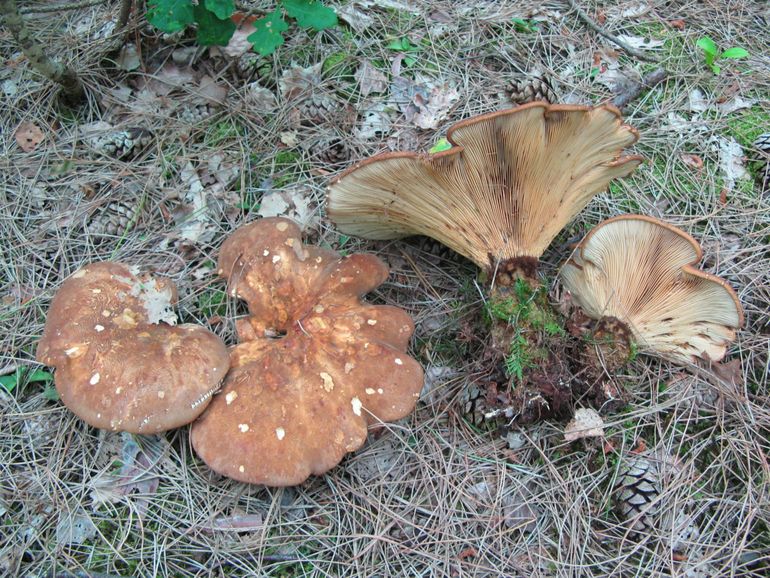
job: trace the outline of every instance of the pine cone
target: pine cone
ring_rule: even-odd
[[[87,226],[89,233],[96,236],[103,236],[116,237],[122,235],[131,229],[135,225],[138,216],[137,209],[119,201],[114,201],[108,203],[92,216]]]
[[[136,156],[152,142],[152,134],[149,130],[139,127],[133,127],[127,129],[108,134],[98,137],[91,142],[92,146],[100,153],[122,160],[128,160]]]
[[[556,94],[548,82],[545,78],[533,77],[521,77],[521,78],[511,80],[505,87],[505,93],[512,103],[519,105],[537,101],[543,101],[549,103],[555,103],[558,99]]]
[[[329,122],[331,118],[338,108],[337,103],[327,95],[322,93],[312,93],[300,102],[297,107],[299,112],[301,125],[306,126],[313,126],[323,124]]]
[[[648,532],[651,528],[653,515],[658,511],[659,506],[656,500],[661,491],[660,484],[660,476],[658,468],[651,460],[642,456],[633,456],[622,468],[616,490],[617,509],[621,518],[633,530],[640,533]]]
[[[318,162],[331,166],[339,166],[348,162],[351,157],[351,153],[345,142],[339,139],[334,139],[321,142],[315,145],[311,149],[311,153]]]

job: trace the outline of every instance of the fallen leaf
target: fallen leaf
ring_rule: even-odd
[[[219,84],[211,77],[206,75],[200,79],[196,94],[208,103],[216,105],[220,105],[224,103],[228,92],[228,88]]]
[[[744,382],[742,365],[738,357],[727,362],[721,363],[711,363],[711,369],[714,375],[723,381],[735,385],[742,386]]]
[[[141,61],[135,45],[131,43],[124,45],[115,61],[117,67],[122,70],[127,71],[133,71],[139,69],[141,65]]]
[[[695,112],[702,112],[708,110],[709,106],[709,103],[704,94],[700,89],[696,88],[689,92],[688,97],[688,106],[690,111]]]
[[[312,188],[306,185],[296,184],[280,190],[269,191],[263,194],[258,214],[263,217],[271,217],[280,216],[287,217],[298,223],[304,231],[315,227],[320,219]]]
[[[720,112],[727,114],[740,110],[750,108],[759,102],[754,99],[744,99],[739,95],[736,96],[718,104],[717,107]]]
[[[354,76],[358,83],[361,95],[365,97],[374,92],[379,93],[384,92],[387,88],[387,76],[371,64],[368,60],[364,59]]]
[[[17,128],[15,132],[15,139],[20,148],[25,152],[32,152],[39,144],[45,140],[45,136],[41,129],[31,122],[22,122]]]
[[[312,66],[304,68],[294,64],[292,65],[283,72],[278,84],[281,96],[288,101],[297,99],[316,90],[321,83],[321,79],[322,61]]]
[[[717,142],[719,151],[719,166],[723,176],[725,188],[729,191],[733,190],[737,181],[750,178],[750,176],[745,167],[744,160],[744,151],[734,138],[727,138],[719,136],[714,138]]]
[[[643,50],[649,50],[660,47],[664,45],[664,40],[643,37],[631,35],[618,35],[618,39],[627,45],[633,48]]]
[[[502,498],[503,518],[504,523],[507,528],[516,529],[523,533],[531,533],[537,528],[537,521],[541,516],[541,510],[533,498],[532,483],[526,483],[517,486],[513,493],[506,495]]]
[[[253,22],[258,18],[254,15],[247,15],[237,12],[232,15],[231,20],[238,26],[234,32],[227,45],[218,49],[231,58],[238,58],[252,49],[252,44],[247,38],[256,31]]]
[[[388,106],[384,103],[379,103],[361,112],[362,117],[355,130],[355,135],[359,138],[365,140],[384,137],[390,132],[393,124],[393,114]]]
[[[345,22],[356,32],[360,34],[368,28],[374,23],[374,19],[365,12],[357,7],[355,1],[342,6],[336,7],[335,9],[338,17]]]
[[[728,196],[727,193],[728,193],[727,189],[722,189],[720,192],[720,198],[719,200],[721,205],[726,205]]]
[[[596,437],[604,437],[604,423],[602,418],[595,410],[588,408],[580,408],[575,411],[573,419],[565,426],[564,435],[566,441],[571,442],[581,438]]]
[[[474,557],[478,555],[478,550],[472,547],[469,547],[462,550],[458,555],[458,560],[464,560],[471,557]]]
[[[693,154],[683,153],[680,157],[684,164],[699,171],[703,168],[704,164],[703,160],[699,155]]]
[[[288,147],[292,148],[298,146],[298,131],[294,130],[289,131],[284,131],[279,134],[279,138],[282,143]]]
[[[236,514],[229,516],[222,516],[215,518],[208,524],[202,524],[197,528],[208,533],[223,531],[246,532],[252,532],[256,530],[260,530],[264,528],[264,522],[262,514],[256,513],[254,514]]]
[[[271,113],[275,111],[277,107],[277,100],[274,93],[268,89],[263,87],[258,82],[254,82],[247,85],[245,98],[251,108],[260,113]]]
[[[78,509],[73,512],[65,509],[60,512],[58,522],[56,528],[56,543],[60,546],[64,546],[74,544],[82,544],[94,538],[97,534],[97,528],[92,519],[84,510]]]
[[[681,31],[685,29],[686,24],[684,19],[674,19],[674,20],[667,21],[669,25]]]

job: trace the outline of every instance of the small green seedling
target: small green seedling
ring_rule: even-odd
[[[235,12],[235,0],[147,0],[147,19],[153,26],[166,33],[178,32],[193,24],[197,26],[197,41],[201,46],[227,45],[236,30],[236,25],[232,18]],[[279,0],[275,9],[253,23],[254,32],[247,37],[254,50],[264,56],[272,54],[284,41],[283,33],[290,28],[284,16],[294,19],[300,27],[319,31],[336,26],[338,22],[334,10],[325,6],[318,0]]]
[[[433,154],[451,149],[453,145],[445,138],[441,138],[427,151],[431,154]]]
[[[538,32],[539,28],[533,20],[526,19],[520,18],[513,18],[512,23],[514,24],[514,28],[516,32],[525,33],[531,33]]]
[[[745,49],[741,47],[732,47],[721,52],[715,42],[710,37],[706,36],[700,38],[695,45],[703,51],[706,65],[711,69],[713,73],[717,75],[721,73],[721,68],[716,62],[723,59],[728,59],[735,60],[745,58],[749,56],[749,52]]]
[[[10,393],[23,383],[43,383],[45,387],[43,394],[45,398],[54,401],[59,399],[58,394],[53,386],[54,377],[49,371],[37,369],[38,370],[30,370],[29,368],[19,367],[11,374],[0,377],[0,384],[6,391]]]

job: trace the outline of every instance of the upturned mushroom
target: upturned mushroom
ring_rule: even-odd
[[[171,308],[177,299],[176,289],[171,282],[138,275],[134,269],[117,262],[102,262],[85,266],[70,276],[62,285],[50,306],[43,335],[37,347],[37,359],[42,363],[55,367],[55,385],[64,404],[87,423],[98,428],[144,434],[160,432],[189,423],[204,411],[227,372],[229,360],[225,345],[216,335],[202,327],[191,324],[175,326],[176,318]]]
[[[373,255],[355,254],[344,257],[323,248],[302,245],[298,226],[285,218],[266,218],[239,229],[223,243],[219,260],[219,274],[227,280],[229,293],[246,301],[250,314],[236,323],[240,343],[230,350],[231,368],[222,389],[204,415],[192,426],[192,442],[196,452],[213,470],[240,481],[276,486],[298,485],[312,474],[321,475],[337,465],[343,456],[364,444],[369,424],[402,418],[414,408],[424,381],[420,365],[405,353],[414,326],[409,316],[397,307],[365,304],[361,297],[386,280],[388,268]]]
[[[389,239],[419,234],[434,238],[476,263],[492,285],[486,303],[492,340],[483,362],[488,367],[505,368],[491,373],[481,399],[488,401],[480,415],[505,416],[508,421],[532,422],[549,415],[566,415],[569,411],[570,385],[558,319],[548,301],[547,292],[536,276],[539,258],[562,228],[598,193],[606,188],[612,179],[628,175],[641,161],[641,156],[622,156],[622,150],[637,140],[636,130],[622,123],[619,112],[610,106],[593,107],[533,104],[471,118],[451,127],[446,135],[453,148],[433,156],[406,152],[379,155],[355,165],[330,184],[325,208],[330,219],[342,232],[373,239]]]
[[[576,303],[588,317],[599,321],[598,325],[612,343],[633,341],[641,352],[653,353],[677,362],[688,364],[701,360],[721,361],[743,320],[743,312],[738,297],[725,280],[696,268],[702,256],[701,248],[695,239],[677,228],[651,217],[636,215],[624,215],[601,222],[583,239],[561,272],[561,281]]]
[[[502,285],[509,285],[516,277],[534,278],[538,259],[561,229],[615,178],[628,175],[641,161],[640,156],[621,156],[621,150],[637,141],[637,131],[621,122],[620,113],[610,106],[593,107],[533,104],[471,118],[451,127],[446,135],[453,148],[431,156],[408,152],[381,154],[353,166],[330,184],[326,202],[327,215],[341,232],[371,239],[390,239],[419,234],[432,237],[476,263]]]

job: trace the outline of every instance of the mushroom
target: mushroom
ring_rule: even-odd
[[[446,137],[455,146],[444,152],[429,156],[405,152],[380,154],[347,170],[330,185],[327,197],[327,215],[342,232],[372,239],[389,239],[418,234],[430,236],[466,257],[491,274],[496,274],[496,283],[508,286],[517,277],[534,279],[538,259],[561,229],[614,178],[628,175],[641,161],[640,156],[620,156],[621,150],[637,141],[637,131],[621,123],[619,111],[609,106],[591,107],[533,103],[519,107],[471,118],[450,127]]]
[[[402,418],[414,408],[424,381],[421,366],[405,353],[414,326],[409,316],[397,307],[362,303],[361,296],[379,286],[387,278],[388,268],[373,255],[358,254],[342,257],[330,250],[302,245],[299,226],[284,218],[266,218],[239,229],[223,243],[219,260],[219,274],[228,280],[228,293],[248,302],[249,315],[235,323],[240,343],[230,350],[231,367],[222,389],[204,415],[192,425],[192,443],[198,455],[215,471],[240,481],[276,486],[298,485],[311,474],[320,475],[337,465],[344,455],[360,447],[365,441],[369,424]]]
[[[47,316],[44,332],[37,349],[37,359],[42,363],[56,367],[55,384],[64,405],[92,426],[110,430],[144,434],[157,433],[189,423],[203,412],[227,372],[229,361],[226,347],[216,335],[200,326],[189,324],[174,326],[176,318],[171,308],[177,298],[176,289],[171,282],[138,275],[134,269],[117,262],[102,262],[85,266],[73,274],[64,282],[54,298]]]
[[[583,239],[561,272],[562,283],[582,311],[592,319],[602,320],[605,327],[617,327],[609,332],[615,336],[629,332],[642,351],[653,352],[677,362],[692,363],[698,358],[719,361],[724,357],[728,345],[743,322],[743,312],[737,296],[725,280],[695,268],[703,254],[698,244],[691,236],[672,226],[653,218],[639,215],[624,215],[601,222]]]

